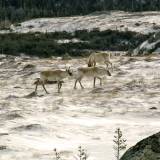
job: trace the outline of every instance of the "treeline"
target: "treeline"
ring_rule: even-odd
[[[67,16],[76,15],[82,15],[90,13],[95,11],[114,10],[135,11],[159,10],[160,10],[160,0],[0,0],[0,22],[7,21],[7,20],[13,22],[21,21],[32,18],[43,17]]]
[[[90,52],[88,51],[95,50],[103,50],[122,51],[126,51],[131,50],[138,46],[140,44],[147,39],[148,39],[149,35],[143,35],[133,32],[128,31],[126,32],[122,32],[109,30],[103,31],[95,30],[88,32],[90,31],[84,30],[78,30],[80,31],[76,31],[73,33],[62,32],[48,33],[34,33],[18,34],[14,33],[6,34],[0,34],[0,52],[4,54],[8,54],[17,55],[24,53],[30,55],[35,55],[40,57],[61,56],[68,54],[72,56],[84,56]],[[63,40],[67,40],[65,39],[71,40],[64,44]],[[72,42],[73,39],[77,39],[76,44],[73,40]]]

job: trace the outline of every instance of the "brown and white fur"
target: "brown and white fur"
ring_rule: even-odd
[[[48,93],[48,92],[45,87],[46,80],[47,81],[56,81],[58,85],[58,93],[59,93],[62,86],[62,80],[67,77],[70,76],[72,76],[72,74],[70,70],[71,69],[62,70],[58,69],[56,70],[52,70],[44,71],[40,72],[40,78],[37,80],[36,85],[35,92],[37,92],[38,85],[42,85],[42,86],[46,93]]]
[[[81,67],[77,69],[76,81],[75,82],[74,89],[76,89],[76,85],[78,81],[82,89],[84,88],[81,82],[81,80],[85,77],[93,77],[94,79],[93,86],[95,89],[96,78],[100,80],[100,85],[102,85],[102,80],[101,76],[102,76],[106,75],[111,76],[111,74],[108,69],[101,67]]]
[[[88,61],[88,67],[96,66],[96,63],[101,63],[102,62],[106,64],[107,68],[108,68],[110,64],[112,70],[113,70],[112,63],[110,61],[110,53],[106,53],[96,52],[94,53],[93,53],[89,56]]]

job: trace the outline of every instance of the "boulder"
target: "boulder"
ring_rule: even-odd
[[[160,32],[156,32],[158,33],[154,33],[149,39],[145,41],[141,44],[135,49],[133,51],[132,55],[136,56],[137,55],[144,55],[153,53],[155,54],[159,54],[160,52]]]
[[[132,147],[124,153],[124,154],[121,158],[120,160],[160,160],[160,132],[158,133],[153,135],[149,137],[144,139],[136,144],[136,145]]]

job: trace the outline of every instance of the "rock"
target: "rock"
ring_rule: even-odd
[[[23,69],[24,70],[28,70],[36,68],[34,67],[36,66],[32,64],[28,64],[24,66]]]
[[[101,93],[105,90],[102,88],[95,88],[89,93],[94,93],[92,94],[97,93]]]
[[[119,76],[123,76],[127,74],[127,72],[123,71],[119,71],[121,72],[118,72],[116,76],[121,77]]]
[[[157,107],[150,107],[152,108],[148,108],[151,110],[157,110]]]
[[[27,125],[22,125],[14,128],[12,129],[20,131],[31,130],[37,130],[42,129],[41,125],[39,124],[31,124]]]
[[[135,26],[140,26],[141,24],[137,22],[136,24],[135,22]]]
[[[1,61],[6,58],[6,55],[2,54],[0,54],[0,61]]]
[[[0,150],[4,150],[8,148],[7,147],[3,145],[0,145]]]
[[[8,133],[0,133],[0,136],[4,136],[9,135]]]
[[[13,88],[18,88],[16,89],[22,88],[20,86],[16,86]]]
[[[160,52],[160,32],[156,32],[158,33],[154,33],[149,39],[145,41],[141,44],[135,49],[133,51],[132,55],[147,55],[153,53],[160,53],[159,50]]]
[[[17,113],[10,113],[12,114],[8,114],[7,117],[8,120],[12,120],[16,118],[22,118],[22,116]]]
[[[19,97],[14,95],[10,95],[5,98],[6,100],[19,98]]]
[[[23,98],[30,98],[38,96],[36,95],[38,94],[34,91],[32,92],[27,95],[23,96]]]
[[[160,132],[158,133],[153,135],[149,137],[144,139],[136,144],[136,145],[132,147],[127,151],[124,154],[121,158],[120,160],[159,160],[160,158]]]

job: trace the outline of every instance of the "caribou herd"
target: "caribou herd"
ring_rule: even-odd
[[[60,69],[50,70],[40,72],[40,78],[37,78],[35,92],[36,94],[37,92],[38,85],[42,85],[42,86],[46,93],[48,93],[47,89],[45,87],[45,83],[48,81],[56,81],[58,85],[58,93],[59,93],[62,86],[62,82],[65,78],[70,76],[74,78],[75,78],[75,83],[74,88],[75,90],[78,81],[82,89],[84,88],[81,82],[81,80],[85,77],[92,77],[94,80],[93,87],[95,87],[96,78],[100,80],[100,85],[102,85],[102,79],[101,77],[105,75],[111,76],[111,74],[109,70],[109,66],[110,64],[112,71],[113,69],[112,64],[110,60],[110,54],[108,53],[95,52],[90,55],[88,59],[88,66],[84,67],[79,67],[75,73],[72,72],[70,68],[69,68],[65,70]],[[102,62],[106,64],[106,67],[97,66],[96,63],[100,63]]]

